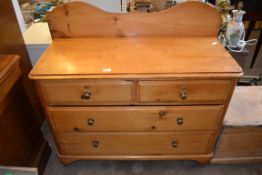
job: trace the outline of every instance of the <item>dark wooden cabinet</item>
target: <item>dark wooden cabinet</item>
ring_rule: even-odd
[[[10,166],[23,166],[38,167],[40,174],[43,172],[43,169],[50,153],[50,149],[48,144],[44,139],[40,130],[34,123],[32,109],[31,109],[20,79],[21,73],[19,66],[19,56],[10,55],[8,56],[0,56],[0,164]]]
[[[33,81],[29,80],[28,75],[32,67],[18,22],[16,16],[12,2],[12,0],[1,0],[0,3],[1,10],[0,11],[0,55],[4,55],[15,54],[20,56],[18,67],[18,58],[15,56],[0,56],[0,104],[0,165],[10,165],[32,167],[37,167],[40,174],[43,172],[45,165],[50,154],[50,148],[40,132],[40,128],[44,119],[44,114],[39,101]],[[5,80],[5,86],[2,85]]]

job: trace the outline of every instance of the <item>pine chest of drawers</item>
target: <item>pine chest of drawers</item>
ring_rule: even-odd
[[[227,107],[237,80],[241,73],[241,69],[220,44],[211,44],[215,42],[218,43],[217,39],[212,37],[198,38],[190,38],[101,38],[55,39],[33,69],[29,76],[36,82],[46,115],[58,148],[58,156],[64,164],[77,160],[105,159],[122,160],[132,159],[149,160],[162,160],[166,159],[173,160],[194,160],[205,163],[210,161],[216,140],[219,134]]]

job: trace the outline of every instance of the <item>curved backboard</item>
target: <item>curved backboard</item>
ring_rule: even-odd
[[[47,17],[50,30],[53,38],[65,38],[88,37],[155,37],[159,36],[164,37],[164,36],[173,37],[212,37],[217,36],[221,22],[221,16],[214,7],[204,3],[189,1],[177,5],[164,11],[151,13],[112,13],[106,12],[86,3],[80,2],[72,2],[64,4],[54,9]]]

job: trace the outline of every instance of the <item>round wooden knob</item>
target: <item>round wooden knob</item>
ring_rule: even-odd
[[[179,125],[183,125],[183,119],[184,118],[180,117],[178,118],[177,119],[177,124]]]
[[[180,97],[183,101],[184,100],[186,99],[188,95],[187,96],[187,91],[184,89],[182,89],[180,93]]]
[[[93,147],[98,147],[99,145],[99,141],[93,141]]]
[[[87,123],[89,126],[93,126],[95,122],[93,118],[89,118],[87,122]]]
[[[87,92],[84,93],[81,97],[81,99],[86,100],[90,99],[91,97],[91,93],[87,91]]]
[[[173,147],[177,147],[178,146],[178,142],[176,141],[172,141],[172,145]]]

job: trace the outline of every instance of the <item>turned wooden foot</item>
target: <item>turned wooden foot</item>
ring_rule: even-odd
[[[76,161],[76,159],[69,159],[65,158],[67,159],[63,158],[61,158],[59,159],[62,164],[65,165],[65,166],[70,164]]]
[[[61,155],[58,153],[57,152],[57,156],[60,161],[63,165],[68,165],[78,160],[79,159],[71,158],[66,158]]]

